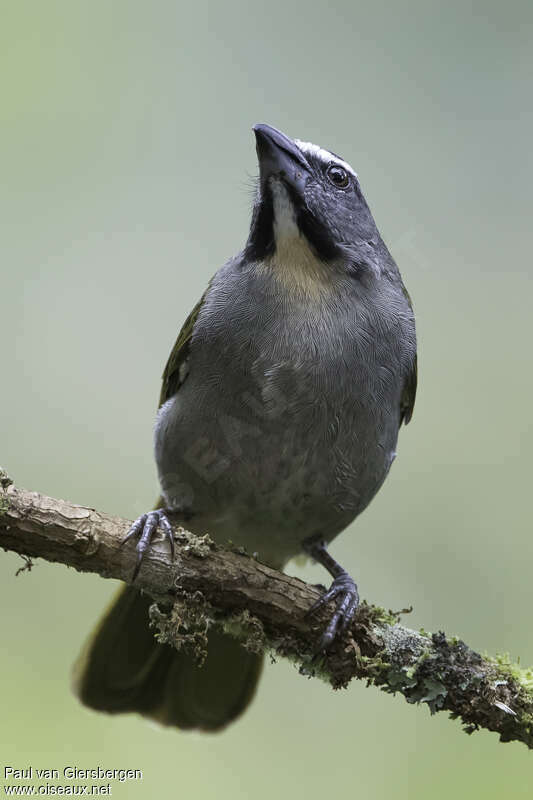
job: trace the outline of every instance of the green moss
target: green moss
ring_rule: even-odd
[[[240,640],[245,648],[251,652],[259,654],[265,651],[267,647],[267,641],[262,623],[258,618],[250,614],[248,610],[230,615],[222,620],[221,625],[223,631]]]
[[[392,694],[401,693],[410,704],[426,703],[433,714],[444,705],[448,690],[431,669],[427,669],[431,656],[429,650],[419,650],[414,661],[410,659],[405,665],[389,659],[382,653],[375,657],[358,656],[357,661],[360,675],[366,678],[369,684],[376,685],[384,691]]]
[[[200,591],[193,594],[184,593],[180,599],[176,601],[170,611],[162,611],[156,603],[151,605],[149,611],[151,625],[157,628],[156,638],[159,642],[171,645],[179,650],[184,650],[194,657],[200,667],[207,656],[208,630],[214,621],[212,610]]]
[[[159,642],[168,644],[179,650],[184,650],[193,655],[200,667],[204,662],[207,655],[208,631],[215,626],[240,641],[245,649],[258,654],[264,652],[269,646],[261,621],[246,610],[226,616],[222,615],[209,604],[200,591],[192,593],[182,592],[171,609],[162,610],[155,602],[149,609],[151,625],[158,630],[155,635]]]
[[[394,612],[378,606],[372,606],[368,617],[376,624],[389,625],[393,625],[397,623],[400,617],[401,612]]]
[[[178,528],[174,534],[176,542],[181,545],[182,551],[187,552],[194,556],[205,559],[214,548],[215,544],[209,535],[198,536],[182,528]]]
[[[317,655],[309,654],[294,656],[288,652],[284,652],[283,648],[279,648],[279,654],[288,659],[298,670],[299,674],[308,678],[316,678],[330,685],[332,684],[332,677],[328,665],[327,657],[322,654]],[[275,652],[278,652],[277,647]]]
[[[392,665],[381,654],[375,657],[360,655],[356,656],[357,667],[367,679],[368,684],[372,684],[379,685],[386,681]]]
[[[507,652],[502,654],[498,654],[494,657],[488,656],[484,656],[487,662],[492,664],[497,674],[503,678],[513,680],[518,686],[523,688],[528,691],[533,690],[533,668],[522,668],[518,662],[513,662]]]
[[[412,612],[412,607],[402,609],[398,611],[387,610],[383,607],[373,605],[369,605],[363,600],[357,612],[358,619],[365,621],[365,617],[368,621],[378,625],[395,625],[400,621],[401,617]]]
[[[455,637],[449,639],[442,633],[429,635],[424,633],[410,632],[397,625],[383,632],[384,642],[384,652],[375,658],[360,658],[363,676],[387,693],[401,693],[410,704],[425,703],[433,714],[445,707],[448,700],[449,686],[453,685],[462,690],[477,686],[484,674],[479,668],[481,658]]]

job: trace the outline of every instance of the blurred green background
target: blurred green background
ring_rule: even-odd
[[[244,244],[250,211],[249,177],[257,171],[251,125],[260,120],[340,153],[352,164],[415,302],[420,343],[420,389],[413,422],[400,436],[399,455],[387,483],[369,509],[334,545],[333,552],[358,579],[364,597],[390,608],[415,607],[408,624],[457,634],[479,650],[504,651],[533,664],[531,493],[531,394],[531,244],[533,7],[530,2],[330,2],[209,3],[143,2],[19,2],[3,3],[0,39],[1,220],[1,373],[0,461],[19,485],[133,518],[150,506],[157,494],[151,437],[161,371],[178,329],[216,268]],[[84,638],[116,587],[112,583],[44,563],[15,579],[20,558],[2,553],[0,591],[2,644],[0,753],[3,765],[43,767],[126,767],[143,769],[143,783],[113,784],[115,797],[270,798],[280,796],[383,798],[531,798],[533,758],[521,744],[502,744],[485,731],[467,738],[457,723],[358,684],[336,694],[281,662],[266,669],[258,697],[248,714],[221,736],[209,737],[160,729],[135,716],[110,718],[83,709],[69,692],[70,666]],[[322,569],[292,567],[302,578],[325,581]]]

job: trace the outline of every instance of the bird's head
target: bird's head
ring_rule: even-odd
[[[356,173],[349,164],[340,157],[314,144],[292,139],[269,125],[257,123],[254,127],[259,165],[259,183],[246,252],[248,257],[257,262],[274,261],[285,266],[292,264],[304,275],[306,270],[327,274],[326,264],[357,275],[367,267],[372,270],[377,252],[383,245],[372,216],[362,193]],[[316,264],[322,265],[317,272]]]

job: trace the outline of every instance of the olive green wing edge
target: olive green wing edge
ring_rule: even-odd
[[[186,319],[182,327],[170,354],[162,376],[162,384],[159,402],[159,408],[177,391],[181,382],[180,373],[180,368],[186,361],[189,351],[194,328],[201,307],[204,301],[205,293]]]

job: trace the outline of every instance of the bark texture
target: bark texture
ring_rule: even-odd
[[[151,611],[155,636],[178,647],[193,649],[201,660],[208,625],[218,625],[241,640],[244,647],[291,659],[303,674],[320,677],[336,688],[346,687],[352,678],[363,679],[389,693],[401,693],[409,703],[426,703],[432,713],[444,711],[461,720],[467,733],[483,727],[499,734],[501,741],[520,741],[533,749],[533,670],[524,669],[502,657],[481,656],[456,637],[411,630],[399,623],[400,615],[363,602],[350,631],[325,655],[315,658],[313,652],[327,619],[327,609],[310,618],[305,614],[320,594],[319,588],[273,570],[241,552],[217,546],[207,536],[197,537],[177,525],[175,529],[176,555],[173,561],[167,543],[157,541],[144,561],[135,585],[155,599]],[[5,473],[0,470],[0,546],[28,558],[37,557],[130,583],[135,563],[134,543],[119,546],[131,522],[91,509],[15,487]]]

